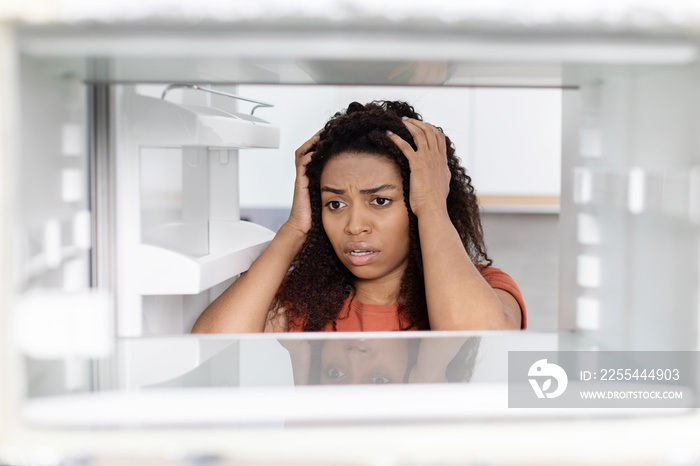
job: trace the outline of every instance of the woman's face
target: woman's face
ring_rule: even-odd
[[[409,235],[409,218],[404,200],[402,179],[397,164],[385,157],[373,154],[344,152],[335,156],[325,166],[320,179],[322,207],[322,222],[326,233],[338,257],[354,276],[360,279],[370,280],[392,278],[400,280],[408,262],[410,246]]]
[[[346,340],[327,340],[322,348],[320,384],[377,384],[402,383],[407,370],[408,362],[408,339],[368,339]]]

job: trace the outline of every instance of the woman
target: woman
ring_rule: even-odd
[[[471,182],[456,157],[450,140],[438,129],[424,122],[411,106],[403,102],[375,102],[365,105],[353,102],[344,113],[337,113],[324,128],[296,151],[296,183],[291,215],[265,251],[237,281],[205,310],[193,327],[193,332],[319,331],[516,329],[526,327],[526,311],[519,288],[509,276],[492,266],[486,252],[477,202]]]

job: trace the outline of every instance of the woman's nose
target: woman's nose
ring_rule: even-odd
[[[371,225],[365,212],[359,207],[352,207],[348,213],[347,222],[345,228],[345,232],[350,235],[356,235],[364,233],[371,233]]]

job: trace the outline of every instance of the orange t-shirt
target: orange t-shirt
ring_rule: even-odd
[[[343,306],[336,321],[336,330],[340,332],[359,331],[395,331],[401,329],[398,312],[398,304],[384,305],[368,304],[362,303],[355,299],[348,297]],[[483,277],[492,288],[501,289],[511,294],[519,304],[522,313],[521,326],[522,330],[527,327],[527,314],[521,291],[513,279],[508,274],[497,268],[480,266],[479,269]],[[298,322],[289,321],[289,332],[303,331],[303,327]],[[333,324],[331,322],[324,327],[322,331],[333,331]]]

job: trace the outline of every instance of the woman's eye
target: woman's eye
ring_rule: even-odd
[[[327,376],[332,379],[337,379],[341,378],[346,375],[346,373],[337,369],[330,367],[327,371]]]
[[[380,376],[375,376],[370,379],[370,382],[373,384],[386,384],[390,383],[390,379],[386,378],[388,377]]]
[[[391,201],[390,199],[386,198],[376,198],[371,202],[375,205],[380,206],[384,206],[388,205]]]
[[[334,201],[330,201],[326,204],[329,209],[329,210],[333,211],[338,209],[342,207],[345,204],[339,201],[335,200]]]

